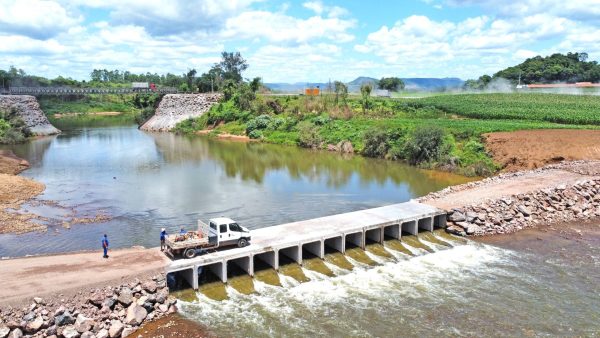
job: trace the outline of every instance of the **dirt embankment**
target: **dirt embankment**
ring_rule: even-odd
[[[22,233],[32,231],[44,230],[46,227],[32,220],[39,219],[39,216],[31,214],[25,214],[14,212],[19,209],[21,204],[40,194],[44,191],[45,186],[41,183],[16,175],[29,167],[29,163],[26,161],[17,157],[11,151],[0,151],[0,234],[5,233]]]
[[[547,164],[564,161],[585,160],[600,160],[600,130],[523,130],[512,132],[500,132],[484,134],[486,148],[490,153],[495,161],[501,164],[505,171],[514,171],[539,168]]]

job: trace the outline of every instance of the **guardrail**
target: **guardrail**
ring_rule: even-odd
[[[154,93],[165,94],[176,93],[178,92],[176,88],[169,87],[157,88],[154,90],[150,89],[126,88],[76,88],[54,87],[12,87],[8,89],[0,89],[0,94],[3,95],[75,95],[98,94],[119,94],[142,93]]]

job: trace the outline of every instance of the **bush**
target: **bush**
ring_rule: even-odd
[[[261,115],[251,120],[247,123],[246,132],[249,136],[252,131],[257,130],[261,130],[265,129],[270,125],[271,121],[271,117],[268,115]]]
[[[263,132],[260,130],[253,130],[248,134],[249,138],[254,139],[259,139],[263,137]]]
[[[14,109],[12,109],[8,112],[4,112],[0,111],[0,143],[5,144],[12,144],[25,142],[32,133],[21,118],[17,116],[17,111]]]
[[[369,157],[383,157],[387,154],[390,147],[388,134],[384,131],[380,129],[376,128],[371,128],[366,131],[363,138],[364,147],[362,151],[362,154]]]
[[[424,162],[434,161],[440,158],[443,152],[443,146],[445,134],[444,130],[442,128],[435,126],[422,126],[415,129],[405,144],[405,151],[407,160],[412,164],[418,164]]]
[[[311,148],[316,148],[320,147],[323,140],[319,133],[320,129],[309,121],[303,121],[297,125],[298,131],[298,141],[299,145],[304,147]]]
[[[154,115],[155,111],[153,107],[152,106],[148,106],[148,107],[143,108],[140,113],[135,115],[135,122],[140,126],[144,124],[147,121]]]

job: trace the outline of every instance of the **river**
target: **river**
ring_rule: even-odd
[[[252,229],[406,201],[453,184],[465,182],[465,177],[431,171],[421,170],[396,162],[274,145],[214,140],[206,137],[188,137],[165,133],[145,133],[132,126],[114,126],[95,128],[60,126],[64,133],[57,136],[40,138],[27,143],[8,147],[31,163],[31,168],[21,174],[46,184],[46,191],[35,201],[24,205],[22,211],[35,213],[48,218],[49,230],[45,233],[0,236],[0,257],[94,249],[98,249],[102,234],[107,232],[113,248],[141,245],[148,247],[157,246],[160,230],[163,226],[170,232],[178,231],[180,225],[193,230],[196,220],[225,215]],[[90,224],[75,224],[74,219],[91,219],[99,217],[102,222]]]
[[[325,261],[281,270],[290,274],[258,274],[255,280],[246,278],[227,286],[218,285],[222,301],[207,297],[208,292],[193,292],[180,302],[181,316],[205,326],[217,336],[286,337],[326,336],[330,337],[551,336],[594,336],[600,333],[600,235],[594,231],[566,242],[558,231],[551,241],[536,233],[530,235],[528,245],[514,245],[513,236],[497,243],[460,242],[441,233],[420,235],[420,241],[413,237],[405,239],[405,244],[386,242],[384,247],[372,246],[365,252],[354,247],[346,256],[331,254]],[[464,181],[461,177],[416,169],[394,162],[262,144],[217,141],[203,137],[184,137],[166,133],[156,134],[140,132],[133,125],[98,128],[75,128],[55,137],[41,138],[23,145],[10,147],[16,154],[29,160],[33,167],[22,174],[45,183],[47,188],[43,195],[22,208],[48,216],[49,230],[45,233],[0,236],[0,256],[17,256],[85,249],[98,249],[100,234],[107,232],[115,248],[136,245],[156,246],[160,227],[175,231],[181,224],[191,228],[196,219],[227,215],[253,228],[400,202]],[[74,224],[67,230],[61,223],[75,217],[92,217],[100,212],[110,217],[109,221],[92,224]],[[440,245],[441,241],[451,241],[452,247]]]

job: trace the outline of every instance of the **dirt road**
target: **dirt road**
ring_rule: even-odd
[[[501,132],[486,134],[484,136],[487,150],[491,153],[494,160],[504,166],[505,171],[516,171],[526,169],[538,168],[550,163],[555,163],[565,160],[569,161],[578,160],[600,160],[600,130],[560,130],[526,130],[511,132]]]
[[[138,248],[110,251],[110,258],[103,260],[101,252],[90,252],[32,257],[4,260],[0,260],[0,304],[18,303],[29,300],[33,297],[62,294],[66,296],[91,287],[104,287],[112,282],[119,282],[123,279],[132,278],[161,271],[161,273],[170,260],[157,248],[150,249]]]
[[[562,184],[569,185],[579,180],[600,177],[600,161],[586,161],[579,163],[566,163],[554,165],[549,168],[506,174],[484,180],[451,187],[428,195],[417,200],[425,203],[446,210],[477,204],[487,199],[499,199],[506,196],[529,193],[538,190],[557,186]]]

